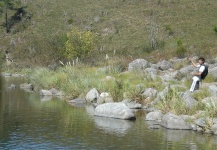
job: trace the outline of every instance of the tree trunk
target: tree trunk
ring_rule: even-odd
[[[6,27],[6,33],[9,33],[8,22],[7,7],[6,5],[5,10],[5,15]]]

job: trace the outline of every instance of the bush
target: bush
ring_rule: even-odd
[[[185,55],[187,51],[185,47],[183,45],[181,40],[178,40],[177,43],[177,48],[176,52],[177,56],[181,58],[185,57]]]
[[[215,32],[216,34],[217,32],[217,27],[216,25],[213,29]]]
[[[75,58],[82,58],[86,55],[93,50],[94,46],[94,37],[92,33],[93,32],[87,31],[81,31],[77,29],[72,29],[71,31],[67,33],[67,41],[65,43],[65,50],[63,51],[63,55],[69,60]]]

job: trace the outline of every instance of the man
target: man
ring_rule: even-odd
[[[193,66],[197,68],[197,71],[195,72],[190,73],[193,75],[193,79],[192,77],[193,80],[190,90],[192,92],[195,90],[199,89],[199,82],[201,79],[201,75],[205,69],[204,63],[205,61],[206,60],[202,57],[201,56],[198,60],[199,65],[195,64],[191,58],[189,59],[191,62]]]

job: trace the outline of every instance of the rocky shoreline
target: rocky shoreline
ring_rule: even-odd
[[[122,96],[125,98],[120,102],[115,102],[109,92],[105,92],[99,93],[96,88],[91,89],[86,95],[85,97],[73,99],[68,101],[69,104],[76,106],[82,106],[88,104],[94,105],[95,109],[94,115],[97,116],[113,118],[120,119],[136,119],[133,110],[138,109],[143,109],[148,112],[144,119],[150,122],[150,129],[156,129],[161,126],[168,129],[179,130],[192,130],[200,132],[207,133],[217,134],[217,118],[214,113],[212,117],[206,115],[206,112],[203,110],[197,111],[197,113],[193,115],[187,115],[185,114],[177,115],[169,111],[165,113],[161,110],[155,108],[155,104],[160,102],[168,98],[166,95],[169,93],[170,89],[176,89],[177,97],[182,100],[185,104],[186,108],[190,109],[195,107],[201,104],[205,105],[207,109],[213,109],[215,114],[217,112],[217,108],[210,108],[217,104],[217,83],[214,82],[210,83],[202,83],[200,90],[195,91],[195,93],[199,93],[205,89],[211,94],[203,99],[200,102],[193,97],[193,93],[190,93],[188,89],[183,83],[187,81],[192,82],[190,73],[196,69],[193,66],[185,62],[188,62],[187,58],[182,59],[174,58],[168,61],[166,60],[159,61],[157,64],[153,64],[144,59],[137,59],[130,63],[129,62],[128,71],[123,73],[133,72],[138,73],[145,73],[153,82],[160,79],[165,88],[162,90],[150,87],[143,89],[141,94],[144,98],[146,102],[147,101],[145,105],[134,100],[126,96]],[[56,90],[55,88],[48,90],[43,89],[39,90],[34,89],[34,85],[30,83],[25,83],[20,85],[20,88],[25,90],[29,92],[34,91],[38,91],[43,99],[48,100],[54,96],[57,97],[64,97],[64,92]],[[217,60],[210,63],[206,63],[207,66],[209,66],[209,76],[216,80],[217,78]],[[25,77],[24,75],[3,73],[2,72],[1,76],[21,77]],[[115,78],[111,76],[107,76],[105,80],[115,80]],[[181,65],[180,69],[175,69],[176,65]],[[16,88],[16,85],[12,85],[8,88]],[[103,68],[99,68],[99,71],[104,69]],[[178,89],[185,89],[184,91]],[[180,81],[177,83],[175,82]]]

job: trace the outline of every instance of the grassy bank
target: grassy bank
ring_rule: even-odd
[[[29,79],[32,84],[36,85],[37,89],[49,89],[53,87],[63,91],[66,93],[66,96],[71,98],[84,97],[90,89],[95,88],[100,92],[109,92],[115,101],[121,101],[125,98],[131,98],[135,100],[141,101],[145,98],[141,96],[141,91],[145,88],[152,87],[162,91],[163,87],[160,79],[155,81],[155,84],[147,75],[142,73],[140,74],[134,72],[128,73],[122,73],[115,67],[96,68],[80,65],[75,67],[69,66],[62,67],[54,71],[46,68],[36,68],[29,72],[30,79]]]
[[[118,69],[118,67],[112,66],[108,67],[100,68],[91,67],[80,64],[81,65],[59,67],[58,69],[54,70],[46,68],[23,69],[21,73],[25,73],[30,77],[28,82],[32,83],[35,86],[35,90],[56,88],[57,89],[64,92],[66,100],[67,100],[79,97],[84,98],[89,90],[96,88],[100,93],[104,92],[108,92],[111,96],[116,102],[122,101],[124,99],[128,98],[138,102],[142,104],[160,109],[163,113],[172,112],[179,115],[184,114],[192,115],[200,111],[206,111],[207,116],[216,116],[217,109],[216,104],[210,104],[209,108],[202,102],[203,99],[210,96],[209,91],[205,88],[198,92],[193,92],[192,97],[198,101],[198,105],[192,108],[189,108],[180,96],[180,92],[183,92],[189,89],[190,85],[189,86],[185,86],[186,83],[182,83],[182,81],[178,80],[170,83],[171,87],[164,84],[160,77],[154,79],[144,72],[123,72]],[[156,89],[159,93],[166,89],[168,90],[164,96],[160,97],[160,101],[155,101],[154,104],[150,105],[154,100],[156,96],[150,98],[142,94],[143,91],[148,88]],[[173,87],[173,85],[178,85],[177,87]]]

